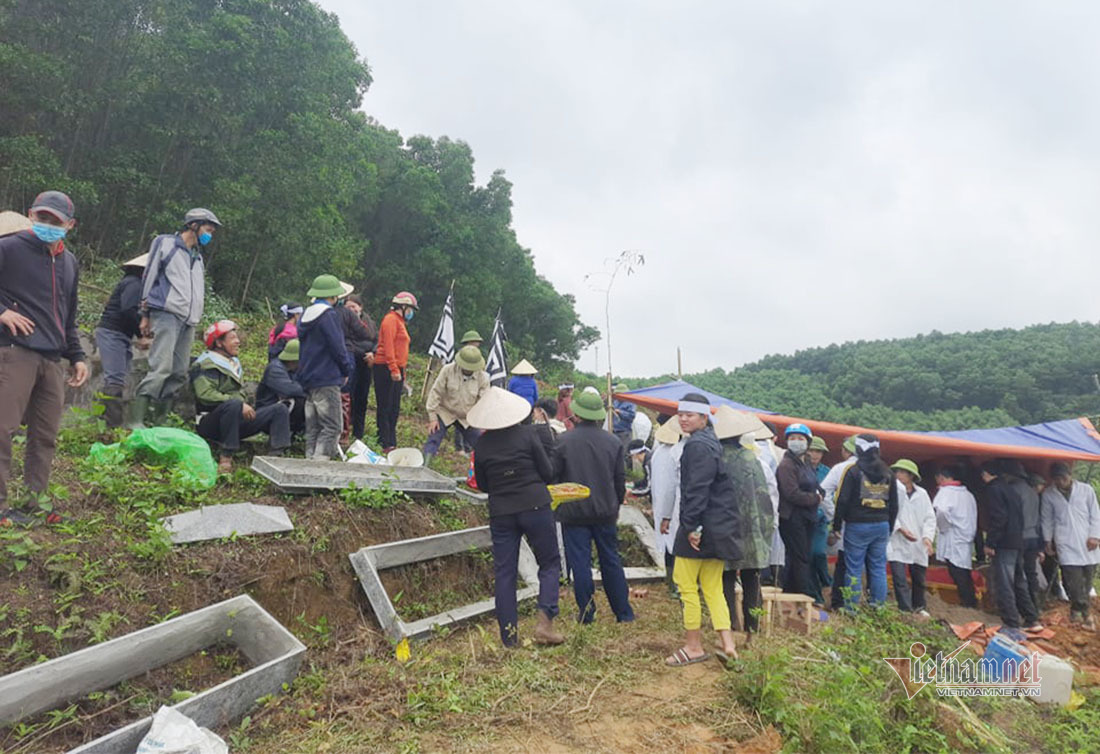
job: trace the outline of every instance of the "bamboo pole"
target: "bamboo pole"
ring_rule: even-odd
[[[609,433],[614,434],[614,413],[613,390],[612,374],[609,370],[606,374],[607,393],[607,410],[608,420],[607,429]]]

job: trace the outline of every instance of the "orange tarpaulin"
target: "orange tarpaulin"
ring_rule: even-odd
[[[1031,462],[1031,466],[1039,466],[1037,462],[1054,460],[1100,462],[1100,435],[1089,419],[1081,417],[1075,421],[1080,423],[1064,422],[1059,423],[1076,427],[1077,433],[1095,445],[1095,452],[1090,452],[1078,447],[1042,447],[994,442],[978,442],[973,440],[930,433],[870,429],[858,426],[798,418],[758,411],[757,416],[776,427],[777,434],[781,436],[788,425],[794,423],[804,423],[817,435],[823,437],[830,448],[829,460],[839,459],[839,449],[846,436],[871,431],[881,439],[883,456],[889,459],[905,457],[917,461],[944,460],[959,456],[967,456],[978,462],[991,458],[1014,458]],[[677,401],[663,396],[625,392],[614,394],[615,399],[626,400],[667,415],[676,413]],[[1012,428],[1022,437],[1026,428]],[[1010,437],[1006,429],[1004,435]]]

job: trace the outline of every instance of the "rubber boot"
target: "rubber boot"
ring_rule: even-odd
[[[124,422],[123,387],[116,385],[104,385],[98,396],[98,401],[104,406],[103,418],[108,428],[117,428],[122,426]]]
[[[435,455],[434,453],[423,453],[423,467],[428,468],[431,462]]]
[[[170,400],[150,401],[150,423],[154,426],[161,426],[172,407],[174,401]]]
[[[546,645],[559,645],[564,643],[565,639],[564,635],[555,630],[552,619],[544,612],[540,610],[537,613],[537,621],[534,633],[534,641],[539,644]]]
[[[130,405],[129,420],[127,427],[132,430],[145,428],[145,422],[151,400],[146,396],[139,394],[135,396]]]

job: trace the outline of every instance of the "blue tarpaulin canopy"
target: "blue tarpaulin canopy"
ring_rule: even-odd
[[[737,410],[753,412],[759,414],[770,414],[774,412],[751,407],[700,388],[682,380],[677,380],[663,384],[634,390],[615,396],[643,405],[648,405],[642,399],[657,399],[674,402],[678,402],[686,393],[698,393],[706,396],[713,406],[726,405]],[[663,413],[669,413],[666,409]]]
[[[733,408],[752,412],[776,426],[779,433],[789,424],[798,422],[807,424],[814,433],[823,437],[832,449],[838,448],[846,436],[862,432],[872,432],[879,436],[883,444],[884,455],[890,458],[906,457],[917,461],[962,456],[974,457],[978,459],[1004,457],[1032,460],[1075,460],[1100,462],[1100,435],[1089,419],[1083,417],[1023,426],[955,431],[933,432],[882,430],[785,416],[769,411],[750,407],[696,387],[681,380],[623,393],[615,396],[666,414],[675,413],[676,404],[686,392],[697,392],[707,396],[713,406],[728,405]]]

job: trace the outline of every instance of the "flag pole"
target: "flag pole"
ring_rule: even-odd
[[[427,367],[420,397],[421,402],[425,401],[426,392],[432,371],[432,368],[435,360],[435,356],[429,356],[429,363]]]

